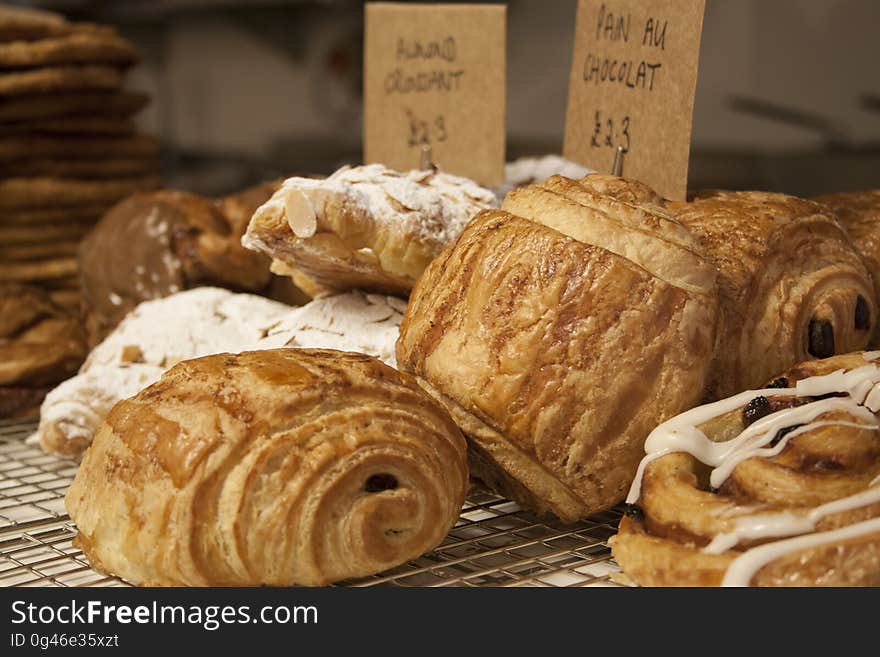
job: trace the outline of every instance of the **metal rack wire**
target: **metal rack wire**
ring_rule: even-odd
[[[522,511],[515,503],[488,493],[472,494],[463,508],[460,519],[438,549],[387,572],[364,579],[342,583],[349,586],[395,585],[404,586],[533,586],[555,587],[613,585],[612,574],[619,572],[610,555],[606,540],[614,534],[621,512],[612,510],[569,526]],[[24,441],[36,427],[30,422],[0,422],[0,586],[128,586],[125,581],[93,571],[81,551],[72,545],[77,530],[65,511],[63,498],[77,470],[74,462],[46,454]]]

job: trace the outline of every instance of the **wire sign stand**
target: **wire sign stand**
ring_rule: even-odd
[[[622,512],[616,508],[570,526],[522,511],[516,504],[489,493],[473,493],[462,509],[460,520],[439,547],[421,557],[382,574],[341,584],[348,586],[394,585],[405,586],[538,586],[546,587],[613,586],[612,576],[619,571],[610,556],[607,540],[614,534]],[[94,571],[79,549],[72,545],[77,530],[65,510],[63,498],[78,468],[73,461],[49,455],[24,440],[36,429],[33,422],[0,422],[0,586],[129,586],[126,581]]]

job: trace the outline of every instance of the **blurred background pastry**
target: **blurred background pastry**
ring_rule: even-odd
[[[244,248],[240,242],[248,220],[256,208],[269,198],[278,185],[270,182],[220,199],[213,199],[181,191],[163,190],[131,196],[108,211],[83,242],[79,250],[84,315],[91,345],[97,344],[139,303],[203,285],[221,286],[233,290],[276,295],[286,302],[303,302],[308,299],[289,285],[287,293],[273,279],[267,257]]]
[[[36,287],[13,283],[0,283],[0,418],[33,415],[48,391],[57,384],[75,373],[84,359],[86,352],[85,337],[78,316],[52,301],[46,292]]]
[[[159,185],[159,144],[156,139],[138,134],[132,118],[146,105],[148,97],[122,89],[127,72],[140,59],[136,47],[110,26],[73,22],[48,12],[0,7],[0,215],[0,280],[34,284],[58,292],[56,299],[72,309],[77,308],[78,269],[75,251],[77,244],[110,205],[134,192]]]

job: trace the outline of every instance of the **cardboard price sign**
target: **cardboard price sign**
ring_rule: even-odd
[[[680,200],[685,199],[693,108],[705,0],[578,0],[575,42],[569,89],[564,148],[565,157],[609,174],[618,145],[624,149],[624,176],[640,180],[668,198]]]
[[[365,10],[364,85],[364,159],[366,163],[378,162],[402,171],[418,168],[424,144],[431,146],[432,160],[445,171],[471,178],[485,185],[502,184],[505,156],[506,7],[496,5],[468,5],[368,3]]]

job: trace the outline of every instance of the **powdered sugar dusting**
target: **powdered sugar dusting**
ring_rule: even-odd
[[[593,170],[554,154],[537,157],[522,157],[505,165],[505,184],[493,191],[501,201],[507,193],[513,189],[533,183],[543,181],[555,174],[559,174],[570,178],[579,179],[594,171]]]
[[[322,210],[327,198],[334,194],[344,196],[349,204],[358,207],[375,221],[393,223],[396,229],[434,246],[441,248],[456,238],[473,216],[482,209],[497,207],[497,200],[491,192],[468,179],[441,172],[423,171],[397,172],[378,163],[354,167],[344,167],[325,179],[289,178],[282,186],[254,215],[254,221],[264,216],[285,217],[287,196],[295,192],[307,195],[315,207],[320,225]],[[242,242],[247,248],[259,248],[259,243],[249,231]]]
[[[162,373],[179,361],[217,353],[288,347],[327,348],[364,353],[375,356],[393,366],[395,345],[406,302],[396,298],[352,292],[319,299],[296,309],[255,295],[239,294],[216,288],[204,287],[181,292],[162,299],[143,302],[133,310],[113,332],[92,351],[78,375],[64,382],[49,393],[43,403],[37,436],[46,451],[58,451],[57,441],[91,440],[109,411],[119,400],[132,396],[160,378]]]

